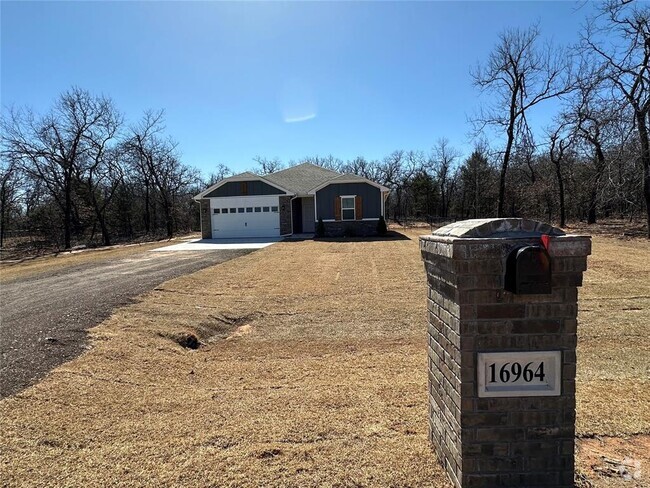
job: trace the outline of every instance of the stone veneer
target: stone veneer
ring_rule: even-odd
[[[561,230],[538,222],[520,219],[485,219],[459,222],[439,229],[433,235],[421,237],[420,246],[428,281],[428,358],[430,439],[438,458],[455,487],[539,486],[552,487],[574,487],[574,461],[577,287],[581,285],[591,247],[590,237],[564,235]],[[561,396],[546,396],[479,398],[477,391],[477,352],[545,351],[562,350]],[[547,295],[516,295],[504,290],[505,259],[511,250],[523,244],[539,244],[543,234],[549,235],[548,246],[552,270],[552,293]]]
[[[325,237],[340,237],[344,236],[353,237],[361,237],[376,236],[378,221],[374,220],[370,221],[364,221],[359,220],[355,221],[345,221],[323,222],[325,230]]]
[[[279,208],[280,228],[280,235],[288,235],[292,233],[292,212],[291,197],[287,196],[279,196],[279,202],[280,210]]]
[[[201,223],[202,239],[212,239],[212,226],[211,228],[212,219],[209,199],[201,199],[199,203],[200,203],[200,215]]]

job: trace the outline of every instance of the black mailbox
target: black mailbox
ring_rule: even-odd
[[[550,257],[544,247],[540,246],[529,245],[517,248],[510,252],[506,262],[505,289],[515,294],[548,294],[552,293],[551,279],[551,268]]]

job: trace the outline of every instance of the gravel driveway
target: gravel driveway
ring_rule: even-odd
[[[129,303],[132,298],[155,287],[167,280],[250,253],[251,249],[190,252],[143,252],[131,255],[126,258],[101,260],[44,273],[37,276],[6,283],[0,284],[0,398],[14,394],[31,385],[56,366],[79,355],[86,346],[86,330],[98,324],[108,317],[115,308]]]

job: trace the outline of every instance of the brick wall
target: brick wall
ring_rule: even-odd
[[[440,229],[440,233],[421,238],[420,244],[428,281],[428,356],[430,437],[434,451],[456,487],[532,486],[573,487],[574,461],[577,286],[581,285],[590,246],[589,237],[561,236],[561,231],[532,221],[513,219],[468,221]],[[562,383],[560,396],[479,398],[477,387],[477,352],[548,351],[562,351]],[[551,234],[549,250],[552,266],[552,293],[547,295],[515,295],[504,290],[505,259],[511,250],[525,243],[539,244],[541,233]]]

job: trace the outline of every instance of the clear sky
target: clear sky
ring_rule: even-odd
[[[480,100],[469,76],[470,67],[487,58],[499,32],[508,27],[525,27],[538,20],[543,36],[561,44],[574,42],[591,5],[583,2],[411,2],[379,3],[364,2],[272,3],[238,2],[1,2],[1,99],[3,106],[29,106],[38,111],[46,110],[58,94],[75,84],[94,93],[111,96],[129,120],[136,120],[146,108],[165,108],[168,132],[179,142],[184,161],[207,173],[220,162],[237,171],[251,168],[253,156],[277,157],[285,161],[311,155],[332,155],[346,160],[361,154],[370,159],[381,158],[396,149],[429,150],[438,138],[445,137],[467,154],[471,146],[467,117],[474,113]],[[541,107],[531,122],[540,125],[546,123],[554,107]]]

